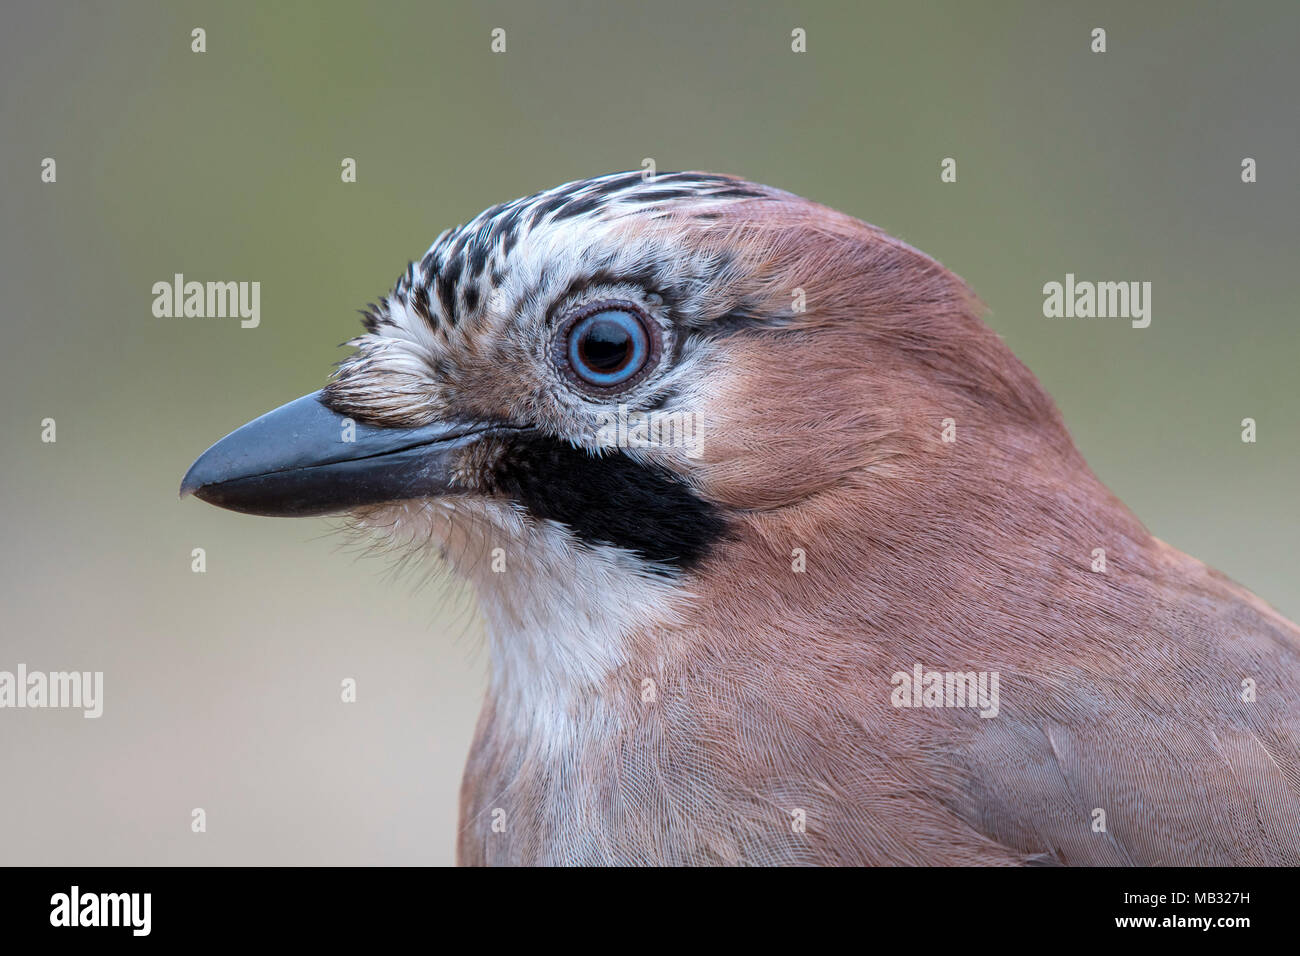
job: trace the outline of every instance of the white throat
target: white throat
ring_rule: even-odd
[[[398,545],[431,551],[474,587],[490,644],[492,693],[529,699],[534,705],[571,699],[576,692],[603,687],[632,661],[655,657],[654,638],[677,621],[687,595],[679,584],[648,572],[645,562],[620,548],[580,545],[560,523],[532,519],[508,503],[472,498],[444,498],[387,504],[366,514],[359,523],[391,537]]]

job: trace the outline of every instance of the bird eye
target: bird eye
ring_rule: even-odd
[[[568,331],[566,354],[569,366],[581,381],[599,388],[610,388],[626,384],[645,368],[651,355],[650,336],[640,316],[630,310],[619,308],[605,308],[582,317]]]

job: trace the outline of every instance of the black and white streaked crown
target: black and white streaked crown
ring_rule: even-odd
[[[484,284],[500,285],[510,252],[523,236],[548,226],[584,218],[609,221],[633,213],[681,211],[673,208],[688,202],[769,198],[776,192],[735,177],[700,172],[670,172],[648,177],[643,171],[630,171],[575,181],[489,208],[464,225],[443,232],[418,263],[411,262],[390,295],[362,312],[365,329],[374,332],[388,310],[390,297],[404,303],[435,328],[440,322],[454,328],[461,315],[475,311],[484,293]],[[712,214],[704,210],[698,215],[706,217]]]

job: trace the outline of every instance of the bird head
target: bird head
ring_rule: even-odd
[[[576,182],[494,207],[440,238],[364,316],[364,331],[325,389],[272,411],[221,440],[194,462],[181,489],[220,507],[260,515],[344,514],[398,544],[433,550],[475,583],[496,631],[582,632],[564,667],[607,668],[627,634],[689,618],[705,592],[715,615],[772,610],[799,615],[843,597],[845,576],[886,577],[884,552],[895,567],[956,535],[951,515],[959,499],[987,509],[990,524],[1019,464],[1035,456],[1068,457],[1073,451],[1048,396],[977,315],[979,305],[961,281],[933,260],[860,220],[781,191],[720,175],[672,172],[647,180],[635,171]],[[835,575],[791,578],[791,556],[810,547],[835,550]],[[962,430],[965,443],[942,440],[946,420]],[[759,593],[754,582],[791,581]]]

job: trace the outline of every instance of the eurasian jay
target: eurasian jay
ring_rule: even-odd
[[[459,861],[466,864],[1300,864],[1300,631],[1248,591],[1151,535],[1087,468],[1046,391],[979,317],[979,305],[962,281],[934,260],[864,222],[784,192],[718,174],[632,172],[579,181],[492,208],[440,238],[375,306],[328,386],[237,429],[196,460],[181,489],[224,508],[261,515],[343,514],[393,545],[438,557],[474,585],[491,647],[490,684],[462,784]]]

